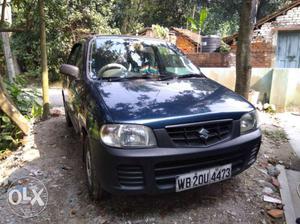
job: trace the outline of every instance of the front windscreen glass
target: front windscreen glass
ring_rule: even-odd
[[[158,41],[143,40],[130,38],[131,39],[114,38],[116,39],[100,38],[96,38],[93,42],[91,46],[89,61],[90,71],[90,76],[93,78],[99,78],[103,79],[139,77],[150,78],[157,78],[168,75],[179,76],[190,74],[200,74],[200,70],[194,65],[173,45]]]

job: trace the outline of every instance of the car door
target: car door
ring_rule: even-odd
[[[65,105],[66,108],[74,127],[77,132],[80,131],[79,112],[81,105],[82,101],[79,96],[78,92],[79,92],[83,85],[82,83],[83,81],[82,77],[83,59],[83,47],[81,43],[78,43],[73,46],[70,55],[68,59],[67,64],[73,65],[78,67],[80,72],[79,73],[79,77],[77,78],[68,75],[64,75],[63,78],[63,94]]]
[[[84,55],[84,44],[80,44],[80,47],[77,55],[75,64],[79,69],[79,78],[71,82],[71,88],[73,99],[72,106],[73,104],[74,113],[76,116],[76,121],[78,126],[78,131],[79,133],[83,127],[84,129],[86,125],[87,107],[87,97],[88,93],[87,88],[87,83],[85,82],[83,68],[85,56]]]

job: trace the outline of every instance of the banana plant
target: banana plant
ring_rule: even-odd
[[[207,7],[202,7],[199,13],[199,19],[198,23],[194,18],[190,17],[188,17],[188,21],[191,25],[191,27],[192,31],[197,32],[198,32],[199,36],[199,41],[197,43],[197,54],[200,46],[199,42],[201,41],[200,34],[201,36],[201,31],[203,31],[205,22],[207,18],[208,14],[208,10]],[[202,46],[200,50],[202,53]]]
[[[193,18],[192,17],[188,17],[187,19],[191,26],[192,31],[201,33],[199,32],[203,31],[205,22],[207,18],[208,14],[208,10],[207,7],[202,7],[199,13],[199,21],[197,21]]]

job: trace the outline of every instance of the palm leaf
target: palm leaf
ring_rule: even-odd
[[[200,29],[201,27],[201,32],[204,28],[204,24],[206,20],[208,15],[208,11],[207,7],[202,7],[200,11],[199,24]]]
[[[188,17],[187,20],[190,24],[191,25],[191,29],[194,31],[197,31],[198,29],[198,25],[195,19],[191,17]]]

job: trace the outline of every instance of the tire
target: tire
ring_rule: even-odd
[[[87,180],[88,189],[90,197],[95,201],[100,201],[104,199],[105,199],[108,194],[108,193],[104,191],[101,187],[100,181],[97,179],[96,174],[95,162],[94,161],[92,155],[88,136],[85,136],[83,141],[84,147],[84,157],[85,169]]]

